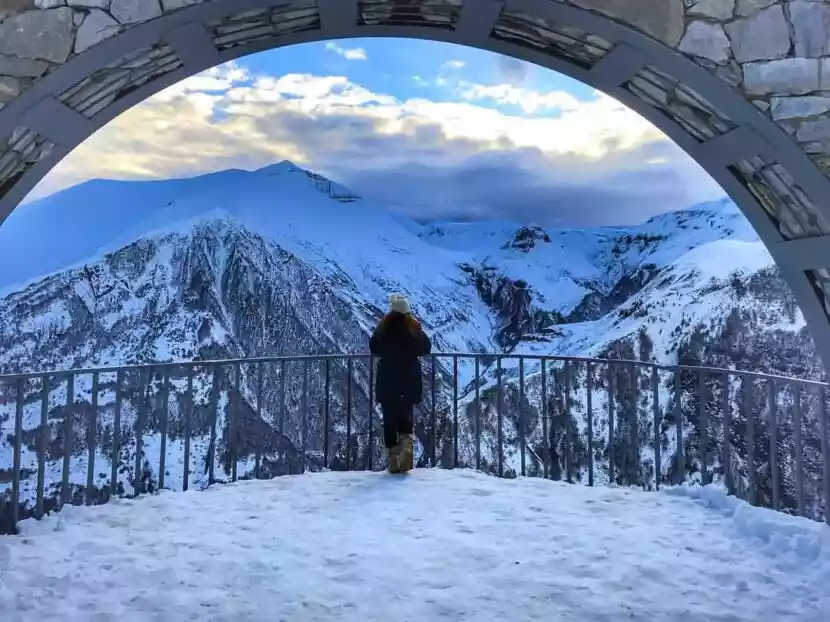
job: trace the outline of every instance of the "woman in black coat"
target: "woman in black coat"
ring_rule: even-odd
[[[370,350],[372,354],[380,357],[377,372],[375,396],[383,411],[384,443],[388,451],[397,446],[406,435],[411,439],[413,434],[413,407],[422,401],[423,386],[419,357],[427,355],[431,352],[431,342],[412,313],[407,298],[394,293],[390,297],[390,310],[379,324],[370,340]]]

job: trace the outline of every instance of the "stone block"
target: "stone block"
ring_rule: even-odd
[[[818,57],[830,54],[830,4],[821,2],[797,0],[790,3],[790,18],[793,26],[795,49],[795,55],[802,57]]]
[[[16,98],[21,92],[22,87],[20,81],[16,78],[8,76],[0,76],[0,102],[7,103]]]
[[[789,25],[780,4],[762,10],[750,17],[737,20],[726,25],[726,31],[732,43],[732,47],[735,58],[739,63],[743,63],[762,60],[772,60],[786,57],[791,46]]]
[[[744,72],[744,87],[749,94],[754,95],[779,94],[806,94],[819,89],[819,59],[792,58],[764,62],[748,63],[743,66]]]
[[[679,47],[680,51],[694,56],[708,59],[720,65],[726,63],[730,57],[730,43],[721,25],[702,21],[693,21],[687,28]]]
[[[830,117],[824,117],[803,122],[796,134],[797,139],[801,142],[826,141],[830,140]]]
[[[142,22],[159,17],[163,14],[159,0],[112,0],[110,11],[111,15],[119,22],[123,24],[129,24]]]
[[[830,97],[824,96],[805,96],[801,97],[773,97],[771,101],[772,115],[775,120],[798,118],[805,118],[830,113]]]
[[[74,49],[75,53],[80,53],[92,46],[116,34],[120,31],[120,25],[110,15],[103,11],[98,9],[94,9],[89,12],[78,31],[76,37]]]
[[[737,15],[743,17],[751,16],[761,10],[774,4],[779,0],[737,0],[736,11]]]
[[[19,77],[38,77],[45,73],[49,66],[46,62],[38,60],[24,58],[20,58],[12,56],[0,55],[0,75]]]
[[[188,6],[199,4],[205,0],[161,0],[163,9],[166,12],[172,11]]]
[[[24,58],[45,60],[60,64],[66,61],[72,49],[74,38],[73,11],[68,6],[49,10],[33,10],[13,16],[0,23],[0,54]]]
[[[112,1],[113,0],[68,0],[68,4],[71,6],[81,8],[99,9],[104,10],[108,9]]]
[[[699,0],[690,6],[687,11],[688,15],[706,17],[723,21],[731,19],[735,11],[735,0]]]

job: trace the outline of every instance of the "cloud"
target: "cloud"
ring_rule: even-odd
[[[556,109],[567,112],[577,111],[584,104],[571,94],[564,91],[554,91],[543,93],[507,84],[503,84],[487,86],[460,82],[461,95],[464,99],[472,101],[490,100],[503,105],[507,104],[518,106],[526,113],[531,114],[543,109],[552,110]]]
[[[419,163],[379,170],[337,171],[350,186],[363,194],[370,195],[423,222],[435,220],[467,221],[481,219],[509,220],[557,227],[620,226],[641,222],[647,218],[664,212],[685,209],[696,203],[721,197],[723,193],[706,175],[671,143],[661,143],[660,148],[670,160],[667,164],[639,167],[611,161],[605,168],[585,170],[564,158],[551,159],[535,150],[490,152],[476,154],[454,165]],[[630,153],[631,158],[645,159],[654,146],[642,146]]]
[[[400,98],[366,89],[344,77],[301,74],[253,76],[233,63],[185,80],[126,112],[71,153],[36,190],[38,196],[92,177],[144,179],[191,175],[226,168],[255,168],[286,158],[343,182],[364,195],[400,209],[419,219],[492,217],[532,220],[546,224],[627,224],[651,215],[721,195],[720,189],[683,153],[650,124],[612,98],[599,94],[593,99],[581,102],[564,93],[539,93],[515,87],[467,85],[470,96],[460,101],[431,101],[420,97]],[[550,117],[515,116],[477,103],[487,99],[515,102],[523,98],[539,107],[557,108],[559,115]]]
[[[521,85],[525,81],[530,69],[530,65],[523,61],[502,55],[496,55],[498,70],[502,81],[515,86]]]
[[[442,69],[448,68],[451,69],[461,69],[466,66],[466,62],[459,60],[449,60],[442,64]]]
[[[324,49],[334,52],[348,60],[368,60],[368,55],[365,49],[361,48],[344,48],[333,42],[327,42]]]

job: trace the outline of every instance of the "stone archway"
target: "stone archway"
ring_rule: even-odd
[[[730,194],[763,239],[797,298],[825,364],[830,365],[830,11],[830,3],[819,0],[405,0],[0,0],[0,223],[47,172],[84,139],[125,110],[179,80],[210,67],[255,52],[296,43],[351,37],[391,36],[453,42],[508,55],[567,74],[613,96],[655,124],[688,153]]]

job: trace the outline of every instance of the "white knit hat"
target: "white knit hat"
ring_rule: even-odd
[[[411,314],[411,309],[410,304],[406,297],[398,293],[392,293],[389,298],[389,306],[390,312],[396,312],[406,314]]]

